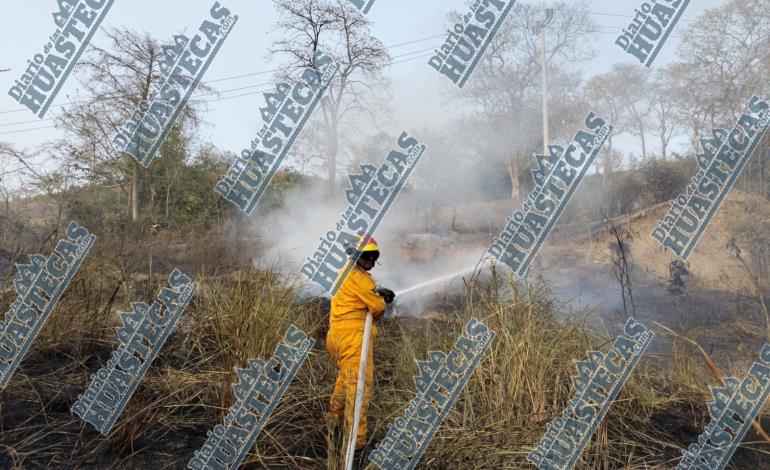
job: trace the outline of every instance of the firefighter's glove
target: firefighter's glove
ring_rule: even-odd
[[[392,303],[395,297],[395,293],[392,290],[384,288],[380,288],[376,290],[378,291],[379,295],[383,297],[386,303],[388,304]]]

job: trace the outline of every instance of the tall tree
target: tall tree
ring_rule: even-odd
[[[711,95],[713,124],[721,125],[732,120],[735,114],[743,110],[748,98],[755,94],[766,94],[770,89],[766,77],[770,69],[770,23],[766,20],[770,14],[770,6],[765,0],[730,0],[723,6],[708,10],[685,30],[679,52],[681,57],[698,81],[691,83],[694,92],[706,92]]]
[[[766,0],[730,0],[720,7],[708,10],[686,29],[679,52],[683,60],[680,71],[692,78],[690,92],[699,98],[696,108],[690,111],[706,116],[702,131],[709,128],[731,126],[738,114],[744,111],[749,98],[754,95],[763,96],[770,94],[770,83],[767,79],[770,69],[770,24],[767,20],[770,16],[770,6]],[[768,139],[759,148],[741,177],[748,191],[755,185],[762,190],[765,185],[765,174],[768,163]]]
[[[577,122],[571,118],[580,114],[575,90],[579,90],[580,74],[574,66],[593,57],[596,53],[587,45],[589,36],[596,31],[596,25],[587,11],[588,5],[585,1],[570,3],[559,1],[552,4],[519,5],[513,9],[492,40],[483,58],[462,90],[452,93],[453,97],[472,108],[475,112],[465,119],[485,122],[486,126],[480,126],[490,147],[488,157],[504,162],[511,181],[511,197],[521,196],[523,190],[521,169],[529,165],[531,152],[542,152],[541,65],[540,31],[533,27],[541,20],[545,6],[554,7],[554,18],[546,28],[546,64],[549,76],[549,100],[552,105],[549,115],[561,117],[551,121],[551,138],[571,138]],[[449,20],[457,21],[460,14],[456,12]]]
[[[619,159],[623,156],[613,148],[614,138],[622,132],[619,125],[627,119],[628,112],[623,99],[618,90],[618,78],[613,72],[593,76],[586,84],[586,98],[593,110],[608,119],[612,123],[616,130],[609,135],[606,145],[600,155],[602,170],[602,185],[605,192],[608,186],[609,179],[613,171],[621,165]]]
[[[647,135],[650,130],[649,120],[652,113],[652,109],[650,101],[651,81],[651,74],[648,69],[634,64],[615,64],[612,72],[615,78],[623,105],[626,109],[626,130],[639,138],[641,147],[642,159],[646,160],[648,156]]]
[[[667,68],[658,69],[652,84],[649,96],[651,112],[654,118],[651,122],[650,128],[658,135],[661,151],[661,156],[665,161],[668,157],[668,151],[671,140],[676,135],[683,129],[682,122],[677,115],[677,103],[678,97],[674,88],[668,86],[675,80],[675,74]]]
[[[80,150],[76,158],[79,164],[90,167],[93,182],[116,183],[127,196],[129,218],[136,223],[140,213],[140,199],[142,174],[146,171],[131,156],[112,158],[108,147],[114,135],[148,95],[154,84],[161,79],[160,64],[164,56],[162,46],[147,33],[139,33],[125,29],[111,29],[106,31],[109,48],[92,46],[88,55],[77,67],[84,93],[83,97],[64,109],[58,119],[58,124],[65,129]],[[198,115],[195,106],[188,103],[176,124],[191,127],[198,123]],[[198,93],[211,89],[201,84],[197,89]],[[161,147],[159,158],[163,158],[163,147]]]
[[[615,135],[626,133],[639,137],[643,159],[646,159],[648,154],[647,135],[651,130],[650,117],[653,112],[651,102],[652,85],[650,72],[642,66],[631,64],[614,64],[611,71],[596,76],[589,80],[587,90],[587,97],[600,109],[615,116]]]
[[[370,33],[370,21],[346,0],[273,0],[280,16],[275,28],[283,34],[273,43],[269,54],[289,60],[288,66],[295,71],[299,69],[313,66],[314,53],[319,50],[331,55],[340,66],[340,71],[327,90],[321,105],[327,160],[328,179],[330,195],[334,193],[342,126],[355,126],[354,118],[367,117],[376,121],[378,112],[385,109],[384,101],[380,99],[381,94],[387,92],[387,83],[383,75],[383,69],[391,63],[390,55],[380,41]]]
[[[699,73],[686,63],[673,63],[666,67],[665,71],[666,79],[666,93],[672,98],[673,106],[673,117],[683,131],[686,131],[691,149],[696,152],[700,150],[700,139],[704,131],[712,121],[709,117],[715,115],[715,103],[710,100],[712,93],[702,86],[693,87],[692,83],[699,83]]]

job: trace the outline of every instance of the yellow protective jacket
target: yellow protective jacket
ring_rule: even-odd
[[[353,414],[356,391],[356,385],[367,312],[372,312],[374,319],[379,319],[384,315],[386,304],[383,298],[377,293],[375,284],[370,274],[356,265],[348,274],[332,299],[330,318],[330,327],[326,342],[327,350],[335,358],[339,371],[329,405],[329,415],[333,421],[344,417],[345,429],[352,430]],[[366,443],[368,406],[371,398],[374,372],[373,352],[375,339],[377,335],[377,326],[372,324],[371,342],[368,354],[361,415],[356,440],[356,449],[361,448]]]
[[[386,308],[386,303],[376,290],[376,286],[370,274],[357,265],[352,268],[334,296],[332,297],[330,317],[330,329],[363,329],[367,312],[372,312],[374,319],[377,320],[383,316]],[[376,334],[376,326],[373,324],[373,334]]]

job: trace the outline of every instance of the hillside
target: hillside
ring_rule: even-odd
[[[630,232],[625,240],[631,273],[632,296],[637,317],[650,322],[657,321],[678,330],[695,328],[696,337],[705,338],[719,354],[735,351],[735,341],[745,342],[750,351],[761,343],[766,326],[754,285],[745,267],[726,246],[733,237],[752,271],[767,269],[767,257],[762,250],[762,229],[770,224],[770,201],[735,190],[727,198],[677,278],[673,280],[670,268],[676,256],[662,248],[649,234],[670,206],[665,203],[614,219],[609,223],[603,220],[558,224],[533,263],[529,276],[534,282],[540,274],[562,303],[581,317],[587,313],[589,323],[602,330],[619,326],[632,311],[631,301],[627,299],[627,313],[623,313],[623,299],[619,282],[613,270],[617,243],[609,229],[612,224]],[[474,265],[516,205],[513,200],[462,205],[439,210],[435,225],[447,229],[402,237],[400,256],[419,264],[436,265],[448,255]],[[433,286],[434,291],[441,292],[448,283]],[[462,282],[451,283],[453,289],[461,288]],[[436,273],[449,272],[451,268],[442,268]]]

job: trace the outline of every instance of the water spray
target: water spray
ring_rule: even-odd
[[[474,265],[469,267],[425,281],[415,285],[395,292],[397,297],[402,296],[410,292],[417,291],[432,285],[453,280],[466,274],[471,273],[476,270],[476,265]]]

